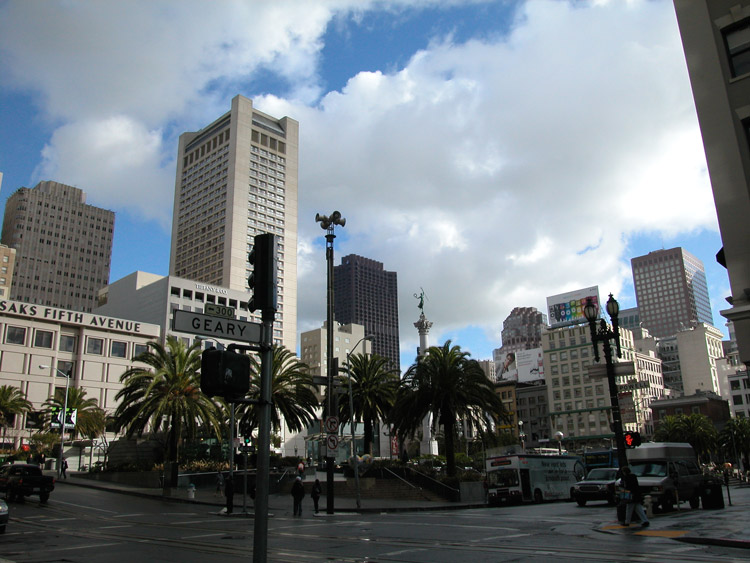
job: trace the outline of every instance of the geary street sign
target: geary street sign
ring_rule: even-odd
[[[181,332],[257,344],[262,343],[262,324],[232,319],[221,318],[182,310],[173,310],[172,331]]]

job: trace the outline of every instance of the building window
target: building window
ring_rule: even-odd
[[[86,344],[86,353],[93,355],[103,355],[103,339],[98,338],[88,337]]]
[[[6,344],[18,344],[22,345],[26,343],[25,342],[26,328],[22,327],[16,327],[11,326],[7,327],[6,336],[5,340]]]
[[[76,337],[71,335],[60,335],[59,347],[59,351],[75,353],[76,343]]]
[[[74,362],[70,361],[57,361],[57,368],[56,375],[63,378],[63,374],[71,374],[72,377],[74,366]]]
[[[739,24],[730,28],[724,32],[724,38],[728,56],[732,77],[740,76],[750,72],[750,19],[745,19]]]
[[[126,358],[127,346],[125,342],[113,341],[111,344],[111,354],[110,352],[111,357]]]
[[[51,331],[40,330],[36,330],[34,337],[34,346],[41,348],[52,348],[53,334]]]
[[[143,344],[135,344],[134,347],[133,359],[148,351],[148,346]]]

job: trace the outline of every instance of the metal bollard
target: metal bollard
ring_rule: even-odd
[[[194,499],[195,497],[195,485],[191,483],[188,487],[187,490],[187,498],[190,499]]]
[[[644,508],[647,516],[649,519],[653,518],[653,503],[651,495],[645,495],[643,501]]]

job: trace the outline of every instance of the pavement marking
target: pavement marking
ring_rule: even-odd
[[[146,514],[140,513],[133,513],[129,514],[117,514],[114,516],[112,517],[116,518],[135,517],[139,516],[143,516]]]
[[[635,533],[635,535],[647,536],[652,537],[656,537],[675,538],[683,536],[689,533],[687,530],[643,530]]]
[[[123,525],[116,525],[106,526],[102,526],[98,529],[107,529],[124,528],[128,528],[134,526],[131,524],[127,524]]]
[[[55,499],[54,504],[60,504],[67,505],[83,509],[89,511],[93,511],[106,512],[112,514],[116,514],[116,511],[108,510],[75,503],[71,503]]]
[[[218,532],[216,533],[211,533],[195,535],[183,536],[182,540],[183,539],[195,538],[208,537],[221,536],[226,535],[227,532]]]

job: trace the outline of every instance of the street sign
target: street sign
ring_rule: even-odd
[[[337,434],[328,434],[326,438],[327,452],[327,457],[334,457],[337,453],[339,442],[339,438]]]
[[[327,416],[324,423],[326,433],[335,434],[338,432],[339,425],[339,421],[338,417],[334,416]]]
[[[173,313],[172,330],[174,331],[226,339],[256,344],[260,344],[262,340],[262,324],[231,319],[227,319],[176,309]]]
[[[236,309],[233,307],[224,306],[211,303],[206,303],[204,310],[207,315],[221,317],[230,319],[234,319],[236,316]]]
[[[616,376],[634,375],[635,371],[634,362],[619,362],[613,364],[614,374]],[[607,377],[606,364],[593,364],[588,367],[588,374],[590,378],[602,378]]]

